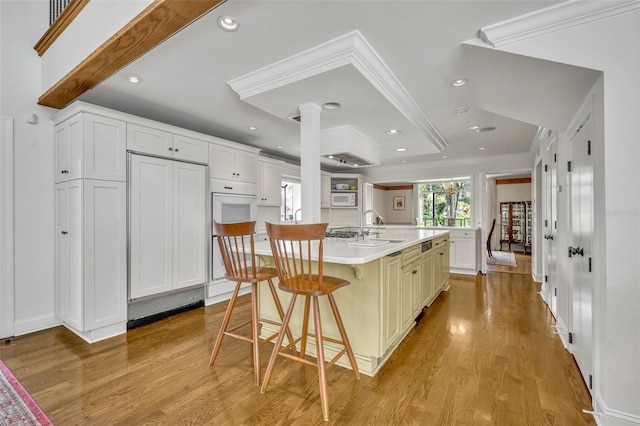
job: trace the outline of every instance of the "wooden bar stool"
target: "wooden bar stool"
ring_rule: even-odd
[[[316,366],[318,370],[322,411],[324,420],[329,421],[328,397],[326,369],[332,365],[346,352],[357,380],[360,378],[358,367],[336,304],[332,292],[349,284],[350,282],[340,278],[323,275],[323,240],[327,227],[327,223],[300,225],[278,225],[265,223],[279,279],[278,288],[293,295],[284,318],[282,326],[269,361],[261,388],[261,393],[265,392],[271,376],[276,358],[279,355],[304,364]],[[305,302],[301,337],[282,347],[284,336],[283,330],[287,330],[298,294],[305,296]],[[342,340],[337,340],[323,336],[318,300],[318,296],[327,296],[332,311]],[[325,364],[323,341],[339,344],[344,347],[332,360]],[[317,359],[315,362],[305,358],[308,335],[315,338]],[[309,310],[312,299],[315,333],[308,333]],[[294,346],[300,341],[300,353],[293,355],[285,351]],[[312,258],[318,263],[315,274],[312,269]]]
[[[254,241],[255,221],[250,222],[230,223],[221,224],[214,221],[214,225],[225,269],[225,278],[237,283],[228,305],[210,358],[210,367],[214,364],[219,352],[223,339],[225,335],[252,343],[254,368],[256,385],[260,385],[260,378],[261,372],[259,347],[263,344],[274,339],[279,333],[275,333],[260,342],[259,335],[259,322],[268,323],[279,326],[282,324],[258,316],[258,282],[267,281],[277,310],[282,321],[284,313],[273,283],[272,279],[278,276],[275,268],[257,267],[254,249]],[[251,319],[229,328],[229,322],[242,283],[251,283]],[[248,337],[235,333],[235,331],[250,324],[252,336]],[[291,333],[288,329],[284,331],[290,341],[294,341]]]

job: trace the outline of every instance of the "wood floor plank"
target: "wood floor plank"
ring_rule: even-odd
[[[432,425],[465,424],[483,425],[504,424],[596,424],[591,417],[582,413],[582,408],[591,409],[590,397],[574,361],[553,332],[554,319],[538,295],[539,287],[527,274],[491,272],[487,276],[465,277],[452,275],[450,291],[441,294],[375,377],[364,376],[357,382],[351,371],[335,366],[327,371],[331,423],[353,425],[376,424],[409,424]],[[95,424],[287,424],[308,426],[322,424],[317,373],[314,368],[278,358],[270,385],[265,395],[254,385],[250,344],[226,338],[215,366],[208,367],[212,344],[227,305],[223,303],[183,313],[131,331],[127,334],[89,345],[62,327],[16,337],[7,345],[0,346],[0,356],[56,425]],[[250,316],[250,298],[241,297],[234,315],[239,321]],[[262,369],[266,367],[272,345],[261,347]]]

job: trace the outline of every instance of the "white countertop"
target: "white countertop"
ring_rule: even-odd
[[[341,239],[334,239],[328,238],[324,240],[324,262],[331,263],[354,265],[355,264],[364,264],[383,257],[390,254],[429,240],[442,235],[448,234],[449,230],[420,229],[415,228],[394,228],[380,229],[380,236],[375,238],[382,240],[388,239],[391,240],[404,240],[400,242],[391,242],[374,247],[366,247],[350,245],[352,241]],[[255,254],[272,256],[271,248],[268,241],[255,242]]]

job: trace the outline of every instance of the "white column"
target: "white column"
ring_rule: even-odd
[[[300,139],[301,147],[301,168],[302,206],[301,219],[302,223],[314,223],[321,222],[321,181],[320,158],[320,130],[321,106],[314,103],[308,103],[299,106],[301,117],[300,123],[301,125]]]

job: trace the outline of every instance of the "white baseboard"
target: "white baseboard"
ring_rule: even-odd
[[[596,393],[594,400],[594,411],[593,415],[598,425],[615,426],[630,426],[634,425],[636,426],[640,425],[640,415],[635,415],[608,408],[604,401],[599,393]]]
[[[23,320],[14,321],[14,335],[17,336],[26,334],[50,328],[60,325],[61,323],[57,317],[53,313]]]

